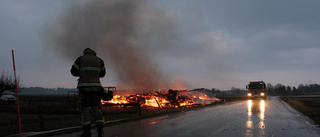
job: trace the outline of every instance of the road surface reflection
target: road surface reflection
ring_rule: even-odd
[[[246,122],[246,132],[245,136],[249,137],[258,136],[266,136],[265,123],[264,124],[266,109],[265,111],[266,105],[265,100],[261,100],[256,99],[252,100],[248,100],[247,103],[247,115],[248,119]]]

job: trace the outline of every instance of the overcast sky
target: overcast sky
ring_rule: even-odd
[[[300,84],[320,84],[320,20],[319,16],[320,10],[320,1],[314,0],[241,0],[163,0],[159,1],[151,0],[147,6],[156,7],[165,17],[170,19],[169,25],[158,23],[153,23],[163,31],[159,37],[170,34],[173,42],[159,41],[154,45],[159,46],[156,51],[145,49],[150,53],[148,56],[159,70],[171,80],[179,83],[189,88],[207,88],[230,89],[231,87],[242,88],[250,81],[261,80],[274,85],[278,83],[296,87]],[[72,59],[66,59],[64,54],[57,49],[50,48],[43,38],[43,30],[69,8],[80,3],[79,1],[69,2],[62,0],[0,0],[0,72],[13,73],[11,51],[13,49],[15,53],[16,67],[17,73],[24,87],[38,86],[42,87],[55,88],[59,87],[72,88],[76,87],[77,79],[70,74],[70,68],[77,56],[81,55],[83,49],[74,49],[80,53]],[[101,79],[103,86],[112,86],[121,84],[109,62],[108,58],[101,56],[107,66],[107,76]],[[138,34],[150,31],[153,27],[151,22]],[[140,12],[147,15],[149,8],[144,6]],[[98,56],[104,54],[102,50],[96,49]],[[154,19],[158,14],[150,14]],[[147,45],[152,40],[142,43]],[[151,20],[161,22],[159,17],[159,20]]]

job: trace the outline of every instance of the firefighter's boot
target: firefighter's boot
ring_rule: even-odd
[[[97,127],[98,137],[104,137],[103,124],[104,123],[97,123],[96,125]]]
[[[83,130],[83,134],[82,132],[81,137],[91,137],[91,128],[89,123],[88,125],[84,125],[82,126]]]

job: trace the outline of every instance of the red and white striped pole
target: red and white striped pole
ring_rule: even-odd
[[[23,132],[22,131],[21,128],[21,124],[20,109],[19,103],[18,88],[16,76],[15,62],[14,57],[14,50],[12,50],[12,54],[13,64],[14,73],[15,81],[16,94],[17,102],[18,115],[19,123],[19,133]]]

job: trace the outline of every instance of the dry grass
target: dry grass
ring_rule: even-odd
[[[281,97],[281,99],[285,101],[290,105],[302,113],[307,116],[311,119],[318,125],[320,125],[320,98],[313,97],[315,98],[309,97]]]

